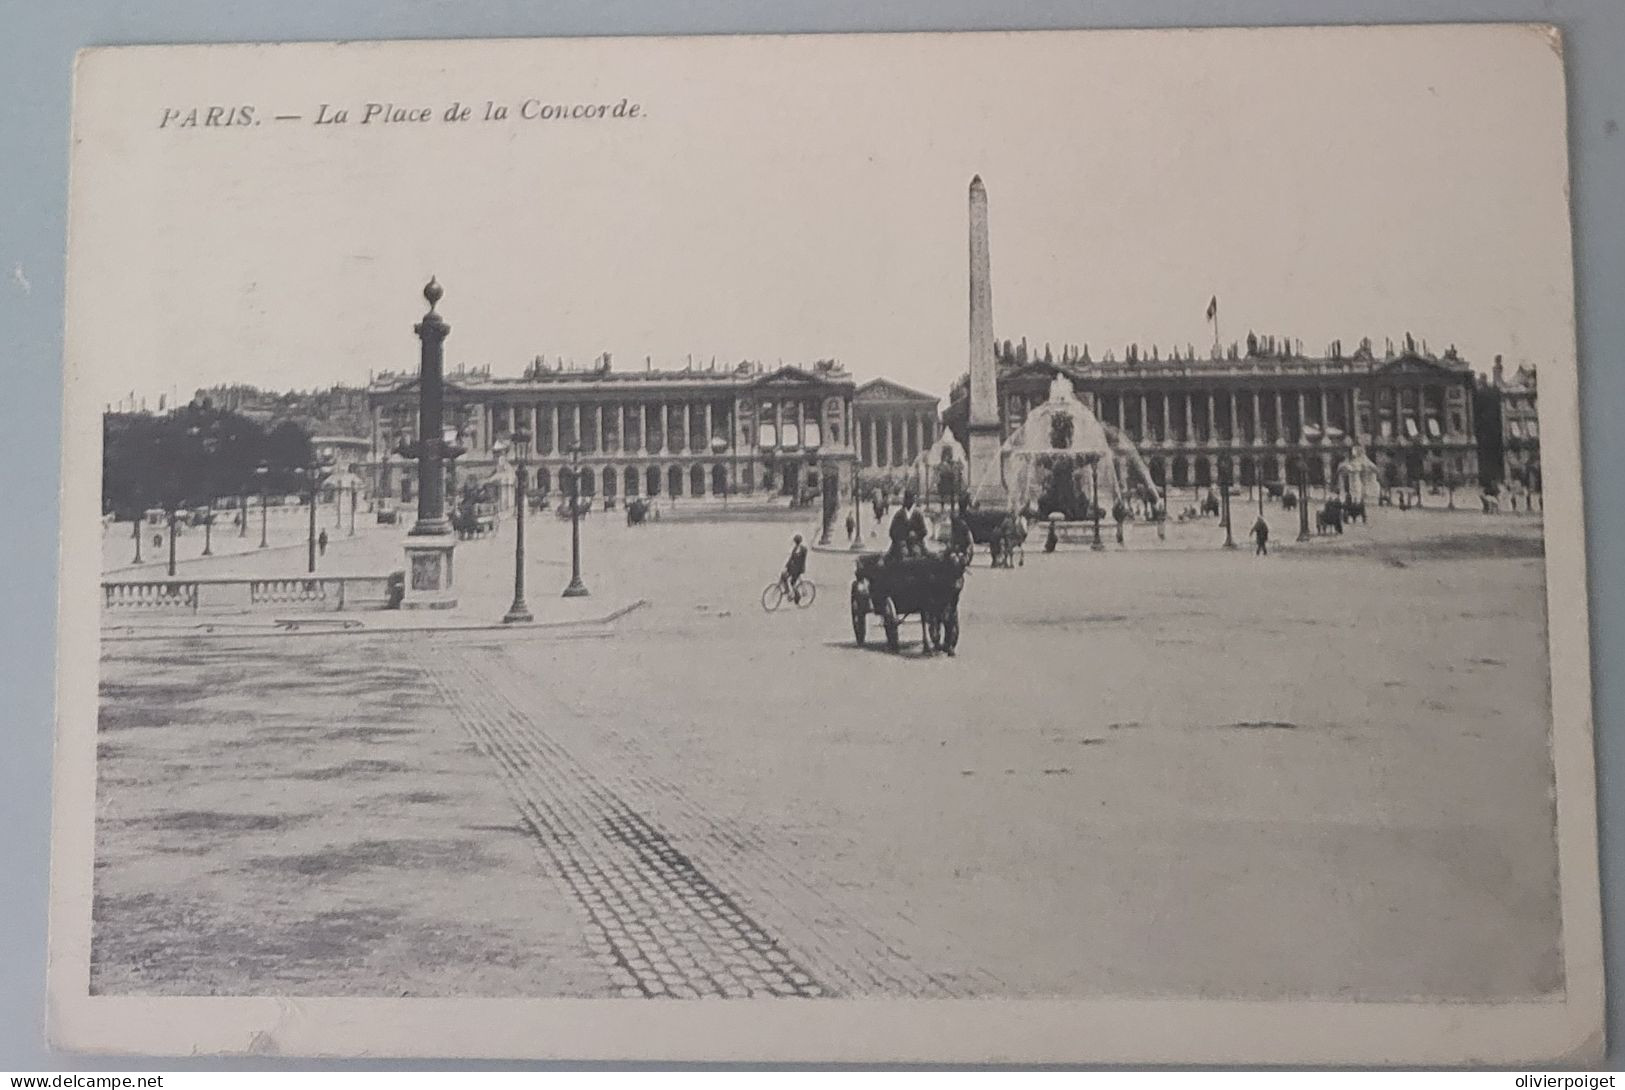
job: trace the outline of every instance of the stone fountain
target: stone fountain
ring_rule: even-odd
[[[1160,504],[1162,495],[1134,444],[1117,428],[1103,422],[1077,397],[1066,375],[1056,374],[1046,401],[1032,409],[1023,423],[1002,445],[1003,476],[1010,508],[1020,511],[1036,508],[1056,468],[1043,464],[1056,456],[1070,456],[1076,494],[1087,496],[1090,502],[1108,513],[1119,500],[1126,505],[1137,490]],[[973,488],[972,501],[981,499]]]

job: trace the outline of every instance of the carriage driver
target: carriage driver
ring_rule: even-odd
[[[924,543],[929,532],[923,512],[916,505],[916,498],[913,490],[905,490],[902,505],[894,515],[890,525],[889,534],[891,546],[887,556],[887,560],[895,560],[904,556],[922,555],[925,550]]]
[[[787,595],[791,597],[793,602],[799,605],[799,581],[806,569],[808,551],[801,535],[797,534],[793,539],[792,547],[780,580],[781,584]]]

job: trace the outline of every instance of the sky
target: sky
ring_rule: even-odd
[[[979,173],[989,189],[995,335],[1108,349],[1213,343],[1206,305],[1216,295],[1224,341],[1256,331],[1299,338],[1307,351],[1412,333],[1439,353],[1452,344],[1475,365],[1572,362],[1574,339],[1562,62],[1553,42],[1535,27],[1449,27],[592,40],[156,48],[93,51],[78,66],[70,222],[67,366],[100,402],[234,381],[281,389],[364,383],[372,372],[415,369],[422,286],[432,274],[444,286],[448,361],[515,375],[537,354],[585,365],[607,350],[618,367],[840,359],[861,381],[880,376],[943,396],[967,361],[967,184]],[[638,117],[559,121],[519,117],[524,102],[638,104]],[[253,106],[255,125],[181,127],[159,122],[206,106]],[[367,102],[430,110],[433,121],[359,124]],[[314,124],[322,106],[350,111],[347,124]],[[455,101],[472,107],[470,121],[439,121]],[[487,100],[510,108],[507,120],[481,121]]]

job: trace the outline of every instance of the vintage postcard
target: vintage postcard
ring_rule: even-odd
[[[1586,1063],[1602,1054],[1602,984],[1562,41],[1549,26],[1382,28],[365,43],[103,48],[79,56],[73,116],[50,1034],[67,1051],[659,1060],[1332,1064]]]

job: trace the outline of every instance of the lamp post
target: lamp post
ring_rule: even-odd
[[[257,548],[266,548],[268,544],[267,536],[268,504],[267,478],[269,473],[269,467],[265,461],[260,461],[254,472],[258,481],[261,500],[261,539]]]
[[[1093,540],[1091,546],[1091,551],[1101,551],[1105,548],[1101,540],[1100,529],[1101,506],[1099,501],[1098,488],[1098,472],[1099,456],[1097,452],[1090,458],[1091,478],[1091,499],[1093,530]]]
[[[1300,457],[1299,462],[1298,502],[1300,527],[1297,541],[1304,542],[1311,540],[1309,525],[1307,502],[1307,457]]]
[[[863,552],[863,536],[861,526],[862,499],[861,494],[861,465],[855,460],[853,464],[853,524],[854,530],[851,543],[849,547],[850,551]]]
[[[529,623],[534,619],[525,600],[524,587],[526,480],[526,457],[530,440],[529,433],[522,428],[512,432],[511,447],[514,456],[516,488],[514,598],[503,620],[504,624]]]
[[[168,549],[167,575],[172,578],[176,576],[176,545],[177,511],[175,506],[172,502],[167,509]]]
[[[570,488],[572,574],[570,582],[564,590],[561,596],[568,598],[588,596],[590,592],[581,579],[580,570],[579,513],[579,460],[581,449],[579,441],[572,443],[569,450],[571,460],[569,472]]]
[[[315,573],[317,565],[317,503],[320,486],[330,472],[330,463],[314,460],[306,466],[297,471],[306,478],[309,507],[308,553],[308,573]]]
[[[354,536],[356,532],[356,517],[358,502],[357,490],[352,480],[350,490],[350,524],[348,536]]]
[[[1223,522],[1225,533],[1224,548],[1233,549],[1237,547],[1233,539],[1230,500],[1231,475],[1229,459],[1225,456],[1220,462],[1220,477],[1221,497],[1223,509]]]
[[[713,435],[710,442],[710,449],[714,456],[719,456],[729,447],[727,442],[722,436]],[[723,504],[725,511],[729,506],[729,493],[732,487],[731,472],[729,478],[724,482],[723,497]]]
[[[133,563],[137,565],[143,563],[141,548],[141,543],[144,521],[143,516],[138,514],[135,518],[133,523],[135,547],[135,552]]]
[[[245,484],[239,494],[238,503],[239,538],[246,538],[247,530],[249,494]]]

